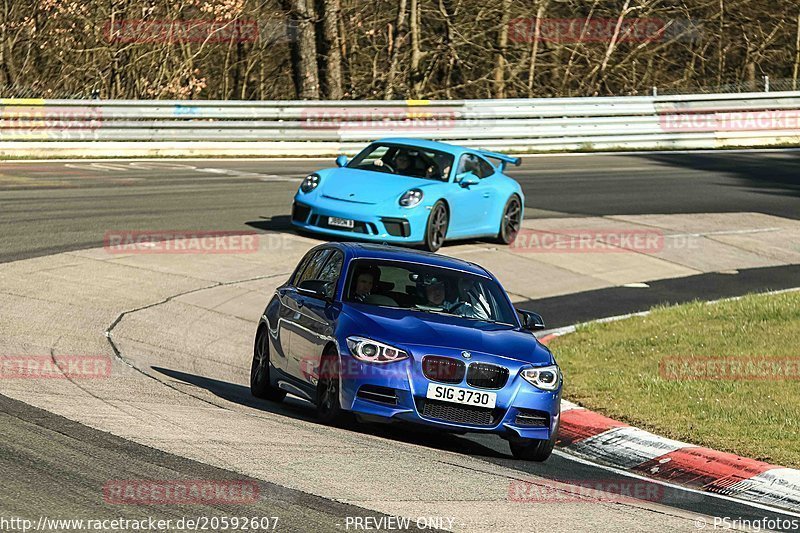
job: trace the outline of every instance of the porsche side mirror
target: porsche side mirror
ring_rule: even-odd
[[[465,188],[479,184],[479,179],[471,172],[466,172],[456,175],[456,182],[461,186]]]
[[[336,165],[339,167],[343,167],[347,165],[348,161],[348,160],[347,156],[343,155],[339,155],[335,160]]]

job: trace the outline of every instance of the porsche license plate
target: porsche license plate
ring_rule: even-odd
[[[341,227],[350,229],[354,228],[354,221],[350,219],[346,219],[335,217],[328,217],[328,224],[331,226]]]

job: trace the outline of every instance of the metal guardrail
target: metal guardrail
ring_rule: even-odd
[[[672,96],[432,101],[143,101],[0,99],[0,156],[183,155],[323,155],[354,152],[367,141],[389,136],[433,139],[512,152],[637,149],[681,149],[800,144],[800,92],[676,95]]]

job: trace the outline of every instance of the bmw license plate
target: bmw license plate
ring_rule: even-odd
[[[435,384],[432,383],[428,385],[427,394],[427,398],[455,403],[490,408],[494,408],[496,404],[496,393],[492,392],[483,392],[457,387]]]
[[[328,217],[328,224],[331,226],[341,227],[350,229],[354,228],[354,221],[350,219],[346,219],[335,217]]]

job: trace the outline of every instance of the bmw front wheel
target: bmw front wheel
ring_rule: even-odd
[[[329,351],[323,355],[320,367],[320,378],[318,382],[317,399],[317,414],[320,421],[326,424],[333,425],[338,425],[342,423],[344,416],[344,412],[341,407],[340,400],[340,367],[338,355]]]
[[[536,439],[519,439],[509,441],[510,449],[512,454],[515,459],[539,462],[543,462],[549,458],[554,448],[556,442],[558,431],[558,424],[549,439],[544,440]]]

